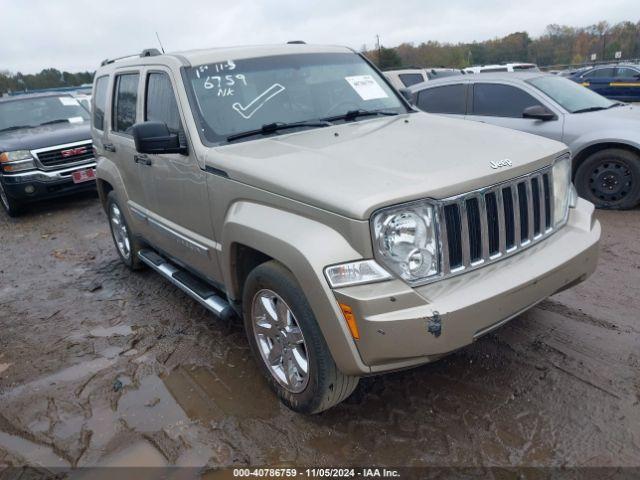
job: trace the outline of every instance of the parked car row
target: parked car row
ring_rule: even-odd
[[[569,146],[573,156],[572,173],[579,195],[604,208],[630,209],[640,203],[640,108],[604,97],[570,80],[550,74],[530,72],[506,74],[500,73],[475,76],[456,77],[415,85],[410,89],[417,107],[426,112],[491,124],[535,134],[563,142]]]
[[[619,63],[621,64],[602,65],[578,71],[568,78],[608,98],[621,101],[636,102],[640,102],[640,65]]]

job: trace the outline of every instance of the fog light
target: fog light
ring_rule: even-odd
[[[25,190],[25,193],[29,194],[33,194],[35,191],[35,187],[32,185],[27,185],[24,190]]]

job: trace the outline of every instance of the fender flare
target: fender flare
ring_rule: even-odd
[[[333,292],[324,277],[323,269],[329,265],[361,258],[359,254],[339,232],[324,224],[298,214],[261,204],[240,200],[228,210],[222,232],[221,268],[228,296],[236,300],[240,295],[240,287],[235,280],[233,258],[234,244],[241,244],[261,252],[279,262],[291,271],[302,289],[316,318],[338,368],[345,374],[360,375],[370,372],[370,368],[363,363],[354,341],[342,316]]]

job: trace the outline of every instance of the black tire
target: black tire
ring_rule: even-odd
[[[144,266],[143,262],[139,259],[138,254],[142,247],[141,243],[130,228],[114,191],[110,191],[107,197],[107,209],[106,211],[112,237],[116,251],[122,262],[131,270],[141,270]],[[118,235],[116,232],[116,225],[113,220],[114,208],[120,212],[119,222],[120,220],[126,229],[122,233],[122,237],[126,237],[128,244],[128,255],[123,254],[123,248],[118,243]]]
[[[333,359],[313,313],[303,292],[291,272],[275,260],[258,265],[249,275],[244,285],[243,298],[243,315],[246,334],[253,354],[269,385],[284,404],[294,411],[306,414],[315,414],[330,408],[346,399],[356,387],[360,378],[346,375],[339,371]],[[257,342],[252,312],[254,296],[266,290],[272,291],[281,297],[289,308],[302,332],[305,350],[308,362],[308,379],[303,391],[294,393],[283,386],[271,372]]]
[[[12,198],[5,192],[4,187],[0,179],[0,203],[9,217],[17,217],[22,213],[23,209],[23,205],[18,201]]]
[[[595,204],[598,208],[611,209],[631,209],[640,203],[640,156],[628,150],[616,148],[608,148],[597,152],[586,158],[578,167],[575,178],[575,184],[579,195]]]

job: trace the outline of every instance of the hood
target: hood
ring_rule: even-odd
[[[567,150],[563,144],[537,136],[480,123],[443,117],[420,112],[392,117],[385,117],[305,131],[210,149],[205,160],[208,165],[226,171],[232,179],[355,219],[368,219],[373,211],[381,207],[421,198],[445,198],[516,177],[550,164],[559,153]],[[510,158],[512,166],[492,169],[490,163]]]
[[[611,126],[610,122],[617,122],[624,123],[628,128],[629,124],[627,122],[631,121],[636,123],[631,124],[634,128],[638,128],[637,122],[640,122],[640,108],[631,104],[625,104],[625,105],[597,111],[573,114],[570,116],[575,117],[582,117],[582,120],[590,120],[599,124],[597,125],[601,127],[604,125],[600,122],[608,122],[605,124],[608,128]]]
[[[4,151],[23,150],[31,150],[82,141],[91,139],[90,126],[90,122],[84,122],[80,124],[64,123],[4,132],[0,132],[0,152]]]

